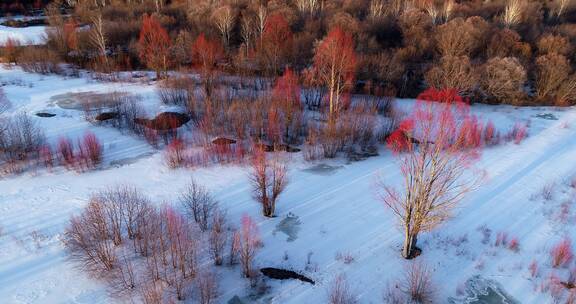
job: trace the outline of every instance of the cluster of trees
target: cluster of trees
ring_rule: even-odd
[[[78,139],[76,145],[70,138],[61,138],[54,147],[47,143],[45,135],[43,131],[30,117],[25,114],[18,114],[20,115],[5,117],[0,117],[0,169],[3,174],[12,174],[22,172],[32,167],[39,167],[51,168],[57,165],[60,165],[72,170],[78,170],[82,171],[96,168],[100,165],[103,157],[103,149],[98,138],[94,134],[89,132],[85,133],[83,137]]]
[[[45,143],[45,137],[44,133],[33,121],[29,116],[23,114],[13,117],[0,117],[0,165],[4,173],[11,173],[20,172],[27,168],[30,163],[39,158],[40,152]]]
[[[205,188],[192,181],[180,198],[183,210],[167,205],[157,207],[135,187],[120,185],[94,194],[81,214],[72,217],[65,234],[65,245],[71,258],[92,275],[105,281],[114,293],[147,303],[160,303],[166,300],[193,300],[205,304],[214,303],[218,295],[218,281],[214,271],[207,261],[211,260],[215,266],[224,265],[225,258],[231,266],[241,262],[243,276],[253,279],[258,276],[253,266],[254,259],[261,243],[256,225],[250,217],[243,215],[240,229],[234,229],[228,224],[226,214],[219,208],[217,203]]]
[[[350,1],[346,0],[238,1],[110,1],[56,1],[46,8],[51,27],[47,46],[40,51],[51,60],[65,60],[82,67],[105,71],[147,68],[155,71],[159,77],[166,76],[167,69],[194,69],[200,72],[208,97],[219,72],[227,72],[238,76],[259,75],[274,77],[290,67],[302,84],[308,87],[322,86],[327,89],[327,101],[330,113],[345,105],[347,93],[363,91],[383,95],[413,97],[425,87],[453,88],[476,101],[496,103],[573,105],[576,99],[576,78],[570,56],[576,36],[573,8],[568,0],[528,1],[504,0],[497,1],[373,0]],[[9,56],[23,63],[39,61],[37,48],[20,49],[20,56]],[[64,17],[61,13],[61,6],[69,6],[72,15]]]
[[[97,167],[101,164],[103,156],[103,148],[98,138],[92,132],[86,132],[82,138],[77,140],[77,145],[69,138],[60,138],[56,146],[57,157],[54,157],[51,147],[48,145],[43,146],[40,151],[41,160],[46,167],[52,167],[55,159],[60,160],[60,164],[69,169],[82,170],[93,169]]]

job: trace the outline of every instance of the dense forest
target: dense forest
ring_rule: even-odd
[[[303,86],[320,86],[326,84],[319,70],[311,68],[331,52],[337,55],[342,76],[341,92],[368,93],[383,96],[413,97],[428,87],[457,89],[460,94],[476,102],[503,103],[518,105],[573,105],[576,101],[576,76],[573,72],[573,45],[576,39],[576,15],[569,0],[539,1],[507,0],[480,1],[384,0],[299,0],[282,1],[220,0],[171,1],[155,0],[95,1],[55,1],[44,8],[51,28],[45,47],[22,49],[8,45],[4,49],[4,56],[8,61],[24,63],[43,59],[52,63],[66,61],[80,67],[105,72],[149,68],[161,76],[165,70],[202,69],[204,74],[216,71],[237,75],[279,76],[287,67],[296,72]],[[20,1],[10,5],[11,9],[45,6],[42,1]]]

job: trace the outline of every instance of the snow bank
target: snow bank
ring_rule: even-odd
[[[45,35],[46,26],[33,26],[22,28],[7,27],[0,25],[0,44],[5,44],[8,39],[13,39],[19,41],[23,45],[36,45],[43,44]]]

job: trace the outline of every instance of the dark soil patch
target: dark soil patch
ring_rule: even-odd
[[[105,112],[98,114],[94,119],[97,121],[105,121],[113,119],[117,119],[119,117],[119,113],[117,112]]]
[[[147,119],[139,118],[135,120],[136,123],[145,126],[145,127],[159,131],[166,131],[176,129],[187,123],[191,118],[187,115],[182,113],[172,112],[164,112],[159,114],[153,119]]]
[[[315,282],[307,277],[296,272],[289,270],[282,269],[276,268],[261,268],[260,270],[262,274],[270,278],[280,280],[295,279],[315,285]]]
[[[212,140],[212,142],[213,144],[222,146],[234,144],[237,142],[236,140],[223,137],[219,137]]]
[[[35,114],[36,116],[44,118],[48,118],[56,116],[56,114],[48,113],[44,112],[40,112]]]

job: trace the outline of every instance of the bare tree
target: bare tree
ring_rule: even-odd
[[[234,26],[235,21],[236,17],[231,7],[229,6],[222,6],[215,11],[213,16],[214,20],[216,26],[220,32],[222,37],[224,46],[228,49],[229,45],[231,36],[231,32]]]
[[[405,275],[403,280],[399,285],[400,290],[404,293],[409,303],[434,303],[433,299],[434,295],[434,287],[432,284],[431,274],[427,266],[420,262],[416,262],[410,264],[404,272]]]
[[[521,98],[524,84],[527,80],[527,74],[525,69],[516,58],[512,57],[501,58],[497,57],[489,59],[482,69],[481,87],[488,96],[504,103],[509,103],[516,104]]]
[[[253,46],[251,45],[254,39],[255,33],[256,21],[253,16],[249,15],[244,15],[241,20],[241,32],[242,40],[244,41],[245,49],[245,53],[246,57],[248,55],[250,50]]]
[[[45,12],[49,26],[46,31],[48,41],[46,42],[56,49],[61,55],[66,53],[67,45],[64,28],[65,22],[64,16],[62,14],[61,9],[63,2],[62,0],[57,0],[52,2],[46,7]]]
[[[369,17],[374,20],[377,20],[385,16],[386,10],[386,5],[387,3],[383,0],[372,0],[370,1],[369,12]]]
[[[228,236],[226,225],[226,214],[218,209],[217,208],[212,216],[211,230],[210,231],[209,240],[210,254],[216,266],[222,265],[224,252]]]
[[[556,95],[556,105],[561,106],[573,106],[576,102],[576,74],[573,74],[565,80],[560,87]]]
[[[241,231],[239,235],[238,249],[242,266],[243,275],[248,278],[252,278],[255,274],[253,270],[253,261],[260,245],[260,238],[257,226],[254,222],[250,216],[244,215],[242,218],[242,224]]]
[[[15,116],[0,120],[0,156],[4,162],[14,165],[18,162],[26,161],[35,158],[39,153],[41,148],[45,142],[45,134],[29,116],[25,114],[19,114]]]
[[[197,252],[198,248],[197,243],[198,236],[195,232],[193,226],[188,223],[184,217],[171,208],[166,207],[161,210],[161,215],[164,222],[166,240],[168,245],[166,255],[169,262],[163,266],[170,268],[164,271],[166,281],[175,289],[178,301],[186,299],[186,288],[190,282],[197,274]]]
[[[461,131],[462,123],[470,119],[469,115],[468,106],[460,101],[448,101],[444,103],[422,101],[420,97],[411,116],[400,123],[399,128],[388,137],[388,144],[399,160],[404,181],[401,192],[388,185],[380,183],[382,187],[381,198],[384,204],[396,215],[404,232],[404,243],[401,255],[408,260],[418,255],[419,250],[416,246],[418,234],[423,231],[428,231],[436,227],[449,217],[452,209],[458,204],[465,194],[474,189],[480,181],[478,175],[466,174],[477,154],[475,150],[468,148],[466,144],[467,133]]]
[[[70,225],[66,230],[64,239],[64,243],[69,253],[72,260],[79,262],[81,266],[94,274],[98,276],[115,268],[117,259],[114,250],[114,245],[108,241],[109,237],[109,232],[105,214],[101,205],[96,202],[90,202],[82,214],[71,218]]]
[[[471,64],[468,56],[445,56],[441,58],[439,63],[431,67],[425,74],[425,79],[428,85],[437,89],[452,88],[457,89],[460,94],[470,93],[477,83],[477,76],[475,70]]]
[[[266,154],[263,150],[258,147],[254,149],[254,155],[252,163],[252,170],[249,177],[253,188],[253,196],[262,206],[262,212],[265,217],[273,217],[275,214],[276,203],[279,197],[287,185],[287,178],[286,167],[281,161],[277,155],[271,159],[267,159]]]
[[[217,206],[217,203],[209,191],[204,187],[198,184],[196,181],[192,180],[180,196],[180,201],[182,205],[191,218],[197,223],[202,231],[206,231],[208,228],[210,219]]]
[[[218,296],[218,286],[215,274],[210,271],[205,271],[200,273],[196,279],[196,286],[198,290],[198,299],[200,304],[210,304],[215,303]]]
[[[572,4],[572,0],[554,0],[554,6],[555,6],[553,10],[554,14],[557,18],[559,18],[569,9]]]
[[[549,101],[553,98],[559,88],[568,77],[571,72],[571,67],[568,60],[565,56],[554,53],[550,53],[545,55],[541,56],[536,59],[536,81],[535,85],[536,89],[536,98],[542,101]]]
[[[296,0],[296,5],[299,11],[303,13],[307,13],[308,14],[313,15],[315,12],[319,7],[319,2],[323,0]]]
[[[519,24],[521,22],[523,13],[525,8],[525,0],[508,0],[504,13],[503,17],[503,21],[506,26],[509,27]]]
[[[235,265],[237,262],[237,257],[239,253],[240,249],[240,234],[238,230],[234,229],[233,229],[230,234],[230,238],[229,255],[229,265]]]
[[[452,16],[455,6],[455,1],[453,0],[446,0],[445,2],[444,0],[442,15],[444,22],[448,22]]]
[[[89,39],[92,46],[96,49],[98,53],[98,57],[104,65],[105,69],[109,67],[106,47],[107,43],[103,25],[102,15],[98,12],[99,13],[94,14],[90,17],[90,21],[92,25],[89,34]]]
[[[328,88],[329,94],[328,100],[329,102],[329,121],[334,124],[336,115],[343,107],[342,94],[352,86],[355,75],[357,61],[354,46],[354,42],[351,35],[344,32],[339,27],[333,28],[317,47],[314,58],[314,65],[316,74],[322,83]]]
[[[561,35],[547,34],[541,35],[536,44],[539,54],[543,55],[551,53],[555,53],[566,56],[570,56],[572,52],[572,46],[568,38]]]
[[[357,303],[357,296],[352,292],[351,288],[344,275],[338,275],[333,281],[328,292],[328,303],[333,304],[352,304]]]
[[[115,293],[137,293],[144,303],[158,303],[166,297],[165,290],[172,292],[179,301],[187,298],[189,289],[198,271],[197,263],[199,232],[197,226],[172,208],[165,206],[159,209],[150,205],[147,199],[134,188],[123,186],[118,186],[95,194],[84,211],[79,216],[73,216],[65,235],[65,245],[72,259],[79,262],[81,266],[100,278],[104,278]],[[202,284],[206,299],[211,298],[215,295],[215,277],[206,277]],[[123,240],[133,238],[132,246]]]
[[[435,1],[431,0],[424,0],[426,1],[421,1],[423,10],[429,15],[431,19],[433,24],[436,24],[440,15],[439,9],[437,7]]]
[[[263,40],[263,35],[266,29],[266,26],[268,17],[268,13],[267,8],[263,5],[261,5],[258,9],[256,17],[257,23],[257,33],[259,37],[260,42],[259,46],[261,49]]]
[[[474,51],[484,44],[483,38],[486,29],[489,27],[487,22],[480,18],[472,18],[464,19],[459,17],[437,27],[435,34],[436,46],[439,52],[443,56],[472,56]]]

